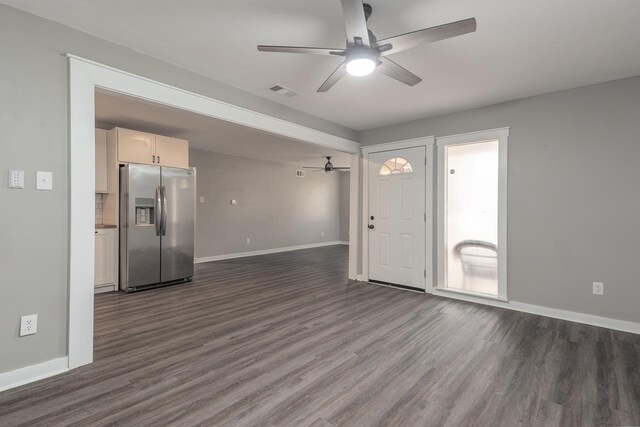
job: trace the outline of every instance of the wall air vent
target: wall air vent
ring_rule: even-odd
[[[296,170],[296,177],[303,178],[305,177],[305,171],[303,170]]]
[[[273,92],[280,95],[287,97],[294,97],[298,95],[298,93],[289,88],[286,87],[280,84],[275,84],[268,88],[268,89]]]

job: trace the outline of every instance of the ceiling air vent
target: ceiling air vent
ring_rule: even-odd
[[[298,93],[280,84],[275,84],[268,88],[271,91],[280,95],[287,97],[294,97],[298,95]]]
[[[296,170],[296,177],[303,178],[305,177],[305,171],[303,170]]]

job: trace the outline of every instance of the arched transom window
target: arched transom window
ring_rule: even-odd
[[[381,167],[379,171],[379,175],[401,174],[404,173],[412,173],[413,171],[412,167],[408,160],[401,157],[395,157],[386,161]]]

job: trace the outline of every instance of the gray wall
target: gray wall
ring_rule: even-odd
[[[338,241],[340,228],[340,181],[337,173],[307,173],[305,178],[295,177],[296,166],[280,163],[228,156],[201,150],[190,150],[190,163],[197,168],[196,258],[325,242]],[[205,202],[199,203],[199,196],[204,196]],[[237,205],[231,205],[231,199],[237,200]],[[245,243],[248,237],[252,243]]]
[[[323,131],[349,138],[356,137],[353,131],[231,87],[122,47],[17,10],[4,5],[0,5],[0,126],[0,244],[0,373],[67,355],[68,242],[68,65],[63,53],[72,53],[163,82]],[[18,338],[19,316],[34,313],[39,313],[39,331],[35,336]],[[7,190],[7,169],[25,170],[27,188],[23,190]],[[53,192],[34,191],[36,170],[53,171]]]
[[[350,172],[339,172],[340,190],[340,231],[339,240],[343,242],[349,242],[349,225],[350,216],[349,218],[350,198]]]
[[[637,263],[640,258],[640,119],[640,77],[550,94],[473,110],[361,132],[361,142],[368,144],[432,135],[440,136],[510,126],[508,177],[508,295],[511,300],[625,320],[640,322],[640,283]],[[605,296],[592,295],[592,281],[604,281]]]

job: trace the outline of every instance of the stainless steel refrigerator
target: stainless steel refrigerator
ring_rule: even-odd
[[[194,265],[194,216],[195,186],[193,170],[134,164],[129,164],[120,168],[120,289],[129,292],[147,288],[189,281],[193,275]]]

